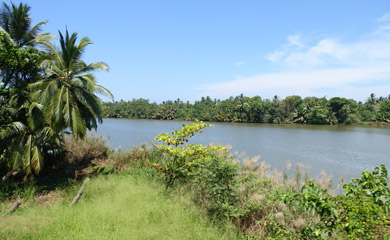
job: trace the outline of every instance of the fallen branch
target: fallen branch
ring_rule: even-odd
[[[7,181],[9,177],[15,174],[15,173],[19,173],[18,172],[16,169],[12,169],[14,170],[9,170],[11,171],[7,172],[7,174],[2,177],[0,184],[1,185]]]
[[[16,210],[21,204],[21,201],[18,199],[15,203],[8,211],[6,214],[10,214]]]
[[[84,190],[86,186],[86,184],[90,179],[88,176],[84,181],[77,194],[74,198],[70,205],[71,206],[75,205],[78,201],[82,195]]]

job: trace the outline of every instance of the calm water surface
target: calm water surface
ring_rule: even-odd
[[[355,177],[359,177],[363,170],[372,170],[376,166],[384,163],[389,170],[390,166],[389,158],[390,154],[390,128],[336,126],[313,126],[291,125],[246,124],[222,123],[211,123],[215,126],[206,129],[202,134],[195,135],[190,141],[196,144],[205,144],[212,143],[222,145],[232,145],[231,152],[245,153],[247,157],[261,156],[260,161],[265,161],[271,165],[271,169],[283,170],[286,162],[290,160],[294,167],[299,162],[307,167],[311,177],[317,177],[321,170],[333,176],[336,184],[338,178],[344,173],[346,180]],[[152,141],[154,137],[160,133],[171,132],[182,127],[182,125],[190,122],[172,121],[142,120],[114,119],[104,119],[104,123],[98,126],[97,134],[109,137],[109,143],[111,147],[124,149]]]

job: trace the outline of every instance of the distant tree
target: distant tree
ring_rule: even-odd
[[[288,118],[289,117],[291,113],[293,113],[295,109],[299,107],[302,103],[303,102],[301,97],[300,96],[292,95],[294,96],[289,96],[285,98],[283,102],[284,110],[284,118]]]
[[[318,105],[312,107],[310,112],[307,117],[308,119],[308,123],[313,124],[327,124],[328,122],[328,109]]]
[[[379,103],[380,107],[378,114],[377,120],[384,122],[390,122],[390,99],[388,99]]]
[[[336,117],[340,123],[344,123],[348,117],[348,116],[351,112],[351,107],[349,106],[350,102],[349,100],[345,98],[335,97],[333,98],[331,98],[328,102],[329,107],[332,112],[334,112]]]
[[[376,104],[378,101],[378,100],[375,95],[374,93],[371,93],[369,98],[367,99],[367,103],[372,106]]]
[[[264,117],[266,113],[266,109],[261,97],[257,96],[256,96],[252,98],[251,99],[249,110],[249,121],[255,123],[263,123],[264,121]]]

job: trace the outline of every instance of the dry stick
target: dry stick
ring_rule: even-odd
[[[71,206],[75,205],[78,201],[83,193],[84,190],[86,186],[86,184],[90,179],[88,176],[84,181],[77,194],[74,198],[70,205]]]
[[[18,199],[15,203],[8,211],[6,214],[10,214],[16,210],[21,204],[21,201]]]
[[[7,173],[5,176],[3,176],[0,182],[0,185],[4,184],[8,179],[10,176],[19,171],[15,170],[17,169],[13,169],[8,172]]]

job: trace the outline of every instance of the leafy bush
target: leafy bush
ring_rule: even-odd
[[[167,183],[166,188],[167,188],[173,185],[175,180],[178,179],[185,178],[194,167],[193,165],[198,161],[210,159],[210,157],[213,152],[226,151],[226,148],[219,146],[212,146],[196,145],[187,143],[189,138],[191,138],[196,132],[202,133],[202,129],[211,126],[200,121],[196,121],[195,123],[185,125],[183,123],[183,128],[175,131],[171,134],[167,133],[160,134],[154,138],[165,143],[159,145],[155,145],[157,149],[159,149],[168,154],[172,158],[163,167],[163,171],[167,176]]]
[[[237,181],[238,171],[238,165],[231,162],[220,156],[215,154],[211,154],[210,158],[194,162],[192,172],[189,173],[189,177],[195,201],[206,208],[210,214],[218,216],[229,216],[232,214],[230,206],[233,206],[237,200],[237,195],[234,189]]]
[[[342,214],[339,220],[339,228],[347,233],[351,238],[377,238],[379,237],[384,238],[385,236],[390,237],[390,200],[390,188],[388,176],[388,172],[385,166],[383,164],[375,168],[373,172],[368,171],[364,171],[360,179],[356,178],[352,179],[351,184],[345,184],[343,187],[345,191],[345,196],[337,198]]]
[[[332,234],[332,229],[336,224],[339,213],[336,207],[336,203],[331,195],[327,191],[326,189],[322,189],[312,180],[310,180],[304,184],[298,192],[291,194],[284,194],[282,198],[284,203],[288,205],[296,215],[307,216],[306,220],[318,218],[316,221],[306,221],[306,226],[302,227],[300,234],[302,238],[326,238]]]
[[[369,171],[364,171],[360,179],[354,178],[350,184],[345,184],[343,187],[346,193],[346,197],[353,198],[364,196],[370,198],[377,204],[383,208],[387,215],[390,213],[390,188],[388,176],[388,172],[385,166],[383,164],[378,167],[376,167],[372,173]]]
[[[371,199],[361,195],[356,197],[342,196],[337,197],[337,203],[341,213],[338,219],[337,232],[346,239],[385,239],[386,235],[390,238],[390,226],[389,215],[384,212],[382,208]]]

